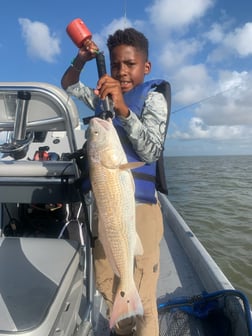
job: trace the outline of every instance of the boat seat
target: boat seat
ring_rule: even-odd
[[[78,191],[75,184],[77,176],[77,168],[75,162],[71,161],[40,161],[18,160],[0,160],[0,203],[59,203],[57,202],[65,203],[76,202],[80,200]]]
[[[17,238],[10,237],[6,238],[0,238],[0,269],[5,271],[0,271],[0,283],[1,293],[0,300],[1,304],[0,325],[0,334],[9,335],[27,335],[31,336],[40,335],[50,335],[60,310],[67,314],[72,314],[74,310],[75,305],[79,304],[81,297],[83,284],[80,263],[80,246],[77,242],[58,239],[32,238]]]

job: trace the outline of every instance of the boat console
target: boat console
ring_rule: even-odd
[[[50,160],[33,160],[33,156],[38,147],[46,145],[49,150],[53,145],[55,150],[61,154],[64,150],[71,153],[77,150],[75,130],[79,128],[79,118],[77,109],[71,98],[62,90],[52,85],[43,83],[0,83],[0,132],[2,139],[0,146],[0,153],[2,157],[0,161],[0,202],[16,203],[21,201],[25,203],[45,203],[78,201],[79,199],[74,183],[78,175],[78,168],[73,160],[60,159],[56,161]]]
[[[17,335],[21,334],[25,336],[58,335],[89,335],[83,331],[85,325],[90,319],[90,307],[91,293],[84,284],[87,273],[92,274],[90,258],[89,237],[85,230],[86,218],[79,219],[79,212],[74,210],[84,208],[82,195],[76,185],[81,173],[75,154],[84,143],[84,131],[80,128],[78,111],[74,102],[63,90],[50,84],[35,82],[5,83],[1,82],[0,88],[0,251],[0,336]],[[65,235],[65,230],[74,222],[77,233]]]

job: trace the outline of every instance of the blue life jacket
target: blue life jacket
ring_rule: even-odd
[[[135,197],[137,202],[148,203],[158,203],[155,195],[156,187],[156,180],[157,162],[152,162],[154,163],[146,164],[141,167],[132,170],[132,172],[135,184]],[[127,106],[140,118],[146,98],[149,92],[156,89],[159,84],[164,83],[168,83],[163,80],[152,80],[143,83],[137,86],[133,89],[128,92],[124,93],[124,99]],[[121,141],[123,147],[127,157],[128,162],[143,162],[136,153],[133,148],[122,125],[119,117],[115,116],[113,123],[117,131]],[[96,112],[96,116],[100,114],[101,112],[100,108],[97,108]]]

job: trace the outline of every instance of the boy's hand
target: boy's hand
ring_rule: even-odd
[[[78,58],[84,62],[88,61],[96,57],[97,52],[99,49],[95,43],[91,40],[89,39],[85,41],[84,40],[84,45],[79,49],[78,54]]]
[[[100,78],[97,84],[97,86],[94,92],[103,100],[108,96],[112,99],[114,107],[115,113],[120,116],[125,117],[125,118],[129,116],[129,110],[124,100],[119,81],[114,79],[108,75],[106,74]]]
[[[91,40],[86,40],[83,45],[79,50],[77,55],[74,59],[69,67],[64,74],[61,80],[61,84],[64,89],[66,90],[68,86],[72,85],[78,82],[81,71],[86,62],[96,57],[96,54],[98,50],[98,48],[95,43]]]

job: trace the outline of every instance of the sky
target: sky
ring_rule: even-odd
[[[200,155],[252,155],[252,149],[252,0],[233,1],[227,0],[124,0],[91,1],[77,0],[73,2],[65,0],[13,0],[6,3],[0,15],[0,48],[1,82],[33,81],[45,82],[59,86],[63,73],[76,55],[78,50],[66,32],[67,25],[76,18],[81,18],[92,33],[92,37],[100,49],[104,51],[107,69],[109,74],[109,63],[106,42],[108,35],[120,28],[133,27],[143,32],[149,40],[152,70],[146,79],[163,78],[170,82],[172,93],[172,102],[169,126],[165,147],[165,154],[169,156]],[[93,60],[87,64],[81,75],[81,80],[91,87],[95,87],[98,77],[96,64]],[[76,102],[81,115],[90,115],[82,103]]]

